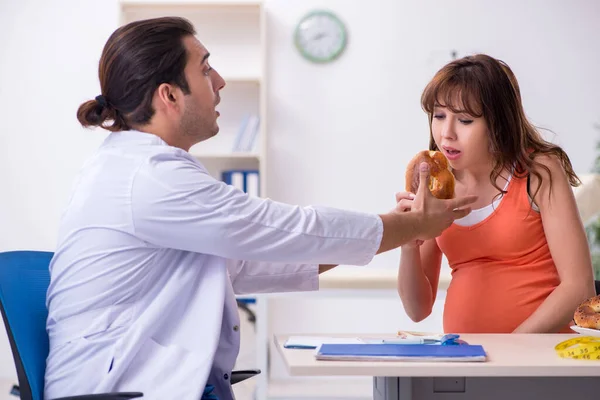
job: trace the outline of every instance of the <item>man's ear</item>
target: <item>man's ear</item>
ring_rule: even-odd
[[[179,110],[182,103],[181,94],[181,90],[174,86],[166,83],[162,83],[157,89],[157,98],[161,106],[169,110]]]

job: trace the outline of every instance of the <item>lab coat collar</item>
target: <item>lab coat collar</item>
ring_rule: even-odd
[[[113,132],[104,140],[104,146],[112,146],[135,145],[159,145],[170,146],[165,141],[155,134],[134,130],[124,131]]]
[[[200,166],[205,170],[207,170],[200,161],[196,159],[188,152],[182,149],[170,145],[158,136],[154,134],[135,130],[112,132],[104,141],[101,147],[104,148],[122,148],[151,146],[168,147],[176,154]]]

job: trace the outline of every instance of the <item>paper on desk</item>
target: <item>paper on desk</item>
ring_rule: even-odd
[[[413,339],[418,338],[436,340],[441,340],[444,335],[443,333],[430,333],[420,332],[404,331],[400,330],[402,331],[398,331],[397,336],[398,338],[407,339]]]
[[[350,338],[311,336],[290,336],[284,344],[285,349],[286,348],[315,349],[326,343],[329,344],[361,344],[365,342],[359,338]]]

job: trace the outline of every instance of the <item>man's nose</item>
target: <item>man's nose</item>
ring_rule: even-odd
[[[214,87],[215,91],[218,91],[222,89],[226,86],[226,82],[225,81],[219,73],[215,70],[213,70],[214,72],[213,89]]]

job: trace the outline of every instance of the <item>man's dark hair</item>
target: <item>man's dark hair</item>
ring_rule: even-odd
[[[77,114],[78,121],[85,127],[100,126],[111,131],[129,130],[132,125],[143,125],[149,122],[155,111],[152,106],[152,99],[155,91],[161,83],[173,84],[181,88],[187,95],[190,91],[184,73],[188,57],[182,38],[196,33],[192,24],[187,19],[176,17],[162,17],[131,22],[117,29],[109,38],[103,50],[99,64],[99,75],[101,95],[80,105]]]

